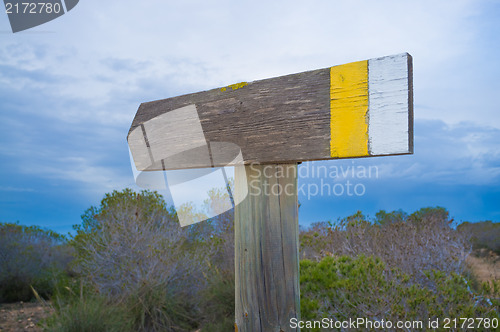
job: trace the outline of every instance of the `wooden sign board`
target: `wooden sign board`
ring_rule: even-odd
[[[413,153],[412,59],[408,53],[396,55],[248,83],[241,83],[217,89],[141,104],[128,135],[128,143],[137,171],[153,171],[259,164],[235,168],[235,196],[240,198],[234,208],[235,223],[235,331],[246,332],[297,331],[289,325],[292,318],[300,319],[298,198],[297,191],[297,163],[303,161],[392,155]],[[293,189],[267,193],[262,188],[277,187]],[[284,176],[277,174],[282,167],[287,169]],[[272,168],[269,175],[263,168]],[[201,170],[192,170],[187,173],[197,173]]]
[[[213,167],[253,163],[270,164],[344,158],[407,154],[413,153],[413,131],[412,58],[408,53],[395,55],[247,83],[243,82],[225,87],[141,104],[131,126],[128,136],[128,142],[136,168],[140,171]]]

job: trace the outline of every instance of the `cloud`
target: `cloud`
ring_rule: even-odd
[[[116,0],[97,5],[82,4],[74,11],[44,26],[57,32],[50,34],[23,34],[24,42],[19,41],[19,35],[8,35],[0,42],[2,74],[0,86],[12,92],[21,92],[32,97],[42,94],[53,103],[59,99],[70,101],[58,107],[46,107],[39,110],[53,116],[60,116],[67,121],[98,121],[124,124],[130,120],[139,103],[207,89],[242,81],[248,81],[331,66],[337,64],[407,51],[414,56],[415,103],[423,106],[415,114],[417,119],[439,119],[451,124],[468,121],[500,127],[500,115],[494,111],[496,106],[495,93],[500,87],[496,78],[500,74],[494,58],[484,60],[482,36],[492,28],[478,22],[492,8],[491,2],[466,0],[450,2],[353,1],[337,2],[326,1],[256,2],[245,4],[228,1],[216,5],[198,1],[175,3],[152,1],[136,6],[123,6]],[[477,84],[488,79],[489,84]]]
[[[415,126],[415,150],[414,155],[397,157],[375,158],[367,162],[378,166],[381,178],[402,180],[445,185],[449,184],[458,185],[478,185],[491,186],[500,184],[500,151],[496,148],[500,139],[500,130],[492,127],[486,127],[471,123],[460,123],[456,125],[450,125],[438,120],[418,120]]]
[[[375,166],[372,176],[361,177],[349,171],[345,172],[346,176],[339,176],[333,180],[342,182],[346,179],[352,179],[366,183],[396,182],[417,183],[428,185],[463,185],[496,186],[500,185],[500,151],[497,147],[500,140],[500,130],[492,127],[486,127],[471,123],[460,123],[456,125],[450,125],[438,120],[417,120],[415,126],[415,150],[413,155],[369,158],[315,162],[309,167],[317,169],[325,166],[330,169],[334,167],[341,170],[355,170],[359,167],[366,172]],[[307,177],[302,180],[307,182]]]
[[[24,188],[10,187],[0,186],[0,191],[9,192],[33,192],[36,191],[32,188]]]
[[[415,119],[415,154],[411,156],[359,159],[353,161],[357,165],[376,165],[380,173],[378,179],[367,179],[366,183],[408,183],[426,185],[498,186],[500,179],[500,159],[498,146],[500,123],[496,94],[500,89],[498,55],[498,5],[491,1],[464,0],[440,2],[427,0],[418,2],[396,1],[255,1],[247,3],[224,1],[214,4],[203,1],[186,1],[170,2],[151,0],[135,6],[125,6],[117,0],[101,2],[86,1],[64,16],[32,31],[18,34],[3,34],[0,43],[0,120],[3,126],[0,136],[0,166],[8,183],[3,188],[27,188],[53,190],[51,184],[67,184],[84,200],[133,183],[130,169],[125,137],[140,103],[208,89],[233,83],[267,78],[407,51],[414,57]],[[34,185],[10,181],[13,173],[39,181]],[[0,15],[0,25],[9,30],[6,15]],[[334,161],[339,165],[352,165],[352,161]],[[39,29],[53,33],[36,33]]]
[[[500,129],[469,123],[462,123],[451,125],[438,120],[417,120],[415,126],[415,151],[413,155],[313,162],[316,168],[323,166],[340,169],[359,168],[367,170],[371,167],[376,167],[378,173],[374,171],[372,177],[361,177],[348,172],[346,177],[332,178],[322,178],[324,183],[329,183],[331,187],[338,183],[337,193],[342,195],[328,194],[307,196],[310,190],[298,196],[302,206],[300,211],[302,224],[322,220],[331,220],[339,216],[347,216],[360,210],[372,216],[379,210],[384,209],[389,211],[402,209],[410,213],[424,206],[445,206],[457,220],[477,221],[489,219],[499,221],[500,215],[497,202],[500,196],[500,151],[497,147],[500,139]],[[306,186],[310,183],[315,184],[321,189],[321,178],[301,177],[298,183]],[[358,192],[364,194],[358,197],[354,192],[354,185],[359,185]],[[350,181],[351,196],[347,194],[347,181]],[[317,190],[313,185],[312,194]]]
[[[131,73],[136,72],[149,66],[151,64],[146,61],[136,61],[128,59],[116,58],[107,58],[103,60],[104,64],[109,67],[109,69],[116,72],[120,71],[131,72]]]
[[[123,188],[133,185],[134,182],[131,173],[124,172],[124,168],[115,168],[111,166],[95,164],[95,161],[84,158],[74,157],[54,159],[53,163],[37,165],[36,169],[28,166],[21,169],[22,172],[46,179],[50,182],[52,181],[60,183],[63,182],[70,183],[80,189],[82,193],[98,194],[101,195],[106,192],[109,192],[117,188]]]

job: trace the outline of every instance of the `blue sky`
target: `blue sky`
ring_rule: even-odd
[[[62,17],[28,31],[12,34],[6,14],[0,13],[0,213],[0,221],[39,225],[61,232],[68,232],[88,207],[98,204],[105,193],[129,187],[136,188],[130,167],[126,136],[139,103],[222,86],[238,82],[267,78],[408,51],[414,58],[415,154],[407,156],[316,162],[309,166],[377,167],[379,176],[370,178],[336,178],[339,184],[349,180],[364,187],[364,195],[318,195],[309,199],[301,193],[300,224],[305,225],[318,220],[335,220],[361,210],[372,217],[380,209],[412,212],[421,207],[441,205],[458,221],[500,220],[500,107],[498,103],[500,68],[498,57],[500,46],[500,2],[491,0],[425,1],[254,1],[243,4],[233,1],[222,1],[212,4],[202,1],[159,1],[136,2],[84,0]],[[301,177],[299,185],[321,180]]]

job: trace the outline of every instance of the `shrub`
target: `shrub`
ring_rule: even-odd
[[[55,313],[42,323],[45,330],[55,332],[77,332],[114,331],[119,332],[134,331],[134,321],[127,307],[123,304],[110,302],[108,299],[101,295],[84,292],[82,288],[79,296],[73,293],[64,295],[59,294],[54,300]],[[72,292],[71,288],[67,288],[68,291]]]
[[[191,289],[184,277],[198,267],[194,264],[195,260],[188,248],[189,229],[182,229],[177,222],[175,214],[167,210],[164,202],[158,193],[146,191],[137,194],[128,188],[121,192],[115,191],[111,194],[106,194],[99,208],[92,207],[82,216],[83,222],[82,226],[75,226],[77,233],[72,242],[77,252],[77,269],[96,289],[100,293],[106,294],[116,299],[136,293],[146,285],[153,287],[161,285],[167,287],[187,290]]]
[[[207,332],[230,331],[234,330],[235,304],[235,281],[234,270],[231,271],[221,272],[215,268],[215,271],[211,274],[206,287],[200,294],[200,305],[203,327],[202,331]]]
[[[194,319],[196,315],[195,299],[198,292],[204,285],[201,270],[204,265],[203,261],[205,244],[200,240],[204,225],[195,225],[181,229],[174,211],[168,210],[161,196],[157,192],[143,191],[136,193],[128,188],[120,192],[116,191],[105,196],[99,207],[90,207],[82,217],[83,221],[82,226],[74,226],[78,234],[72,239],[77,255],[75,268],[91,289],[114,303],[126,304],[130,308],[135,330],[184,331],[196,326]]]
[[[500,255],[500,223],[495,223],[491,221],[484,221],[475,223],[464,222],[458,226],[458,230],[470,235],[472,244],[473,244],[473,249],[488,249],[494,252],[498,255]]]
[[[380,225],[393,224],[391,223],[404,222],[408,217],[409,216],[405,212],[401,210],[395,211],[388,213],[384,210],[380,210],[380,211],[376,213],[376,216],[375,223]]]
[[[389,269],[398,268],[412,277],[413,281],[418,281],[423,284],[427,281],[420,271],[434,269],[446,272],[462,273],[465,268],[465,258],[470,252],[467,235],[457,231],[452,227],[452,220],[448,219],[448,212],[441,208],[424,208],[407,217],[405,213],[400,211],[389,213],[382,211],[377,214],[377,223],[373,224],[360,212],[341,220],[335,224],[328,222],[316,223],[308,230],[301,232],[301,257],[310,259],[317,260],[329,255],[356,257],[361,254],[378,257],[387,265]]]
[[[432,223],[440,223],[449,224],[454,220],[449,220],[449,212],[445,208],[437,206],[439,207],[428,207],[422,208],[416,211],[409,216],[408,215],[407,221],[412,222],[417,224],[421,223],[425,224]]]
[[[193,300],[185,296],[178,290],[161,286],[155,287],[148,285],[144,285],[143,289],[138,289],[136,293],[129,295],[123,302],[129,310],[129,315],[133,321],[133,331],[194,331],[198,326],[197,311],[194,305]]]
[[[429,318],[465,317],[500,318],[498,310],[500,300],[494,298],[498,293],[489,298],[484,294],[474,294],[468,286],[467,280],[458,274],[432,270],[423,272],[428,281],[428,286],[413,284],[410,276],[398,270],[394,270],[389,274],[385,265],[380,259],[361,255],[355,259],[349,256],[331,257],[326,257],[318,262],[304,260],[300,262],[301,272],[300,280],[301,284],[301,304],[302,320],[319,320],[325,317],[339,321],[360,318],[376,321],[384,320],[393,322],[400,321],[421,321],[425,324]],[[322,331],[319,327],[303,331]]]
[[[54,291],[55,280],[63,275],[68,268],[68,264],[72,259],[72,253],[66,242],[66,238],[52,231],[42,229],[36,226],[26,226],[10,223],[0,223],[0,302],[30,301],[34,296],[30,286],[34,287],[43,298],[48,298]]]

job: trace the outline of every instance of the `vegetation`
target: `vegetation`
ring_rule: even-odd
[[[0,224],[0,300],[26,300],[36,293],[50,299],[56,313],[43,324],[48,331],[195,331],[233,331],[234,309],[234,241],[233,214],[231,210],[205,222],[181,228],[174,210],[167,208],[161,196],[155,192],[125,190],[107,194],[98,207],[91,207],[82,215],[82,224],[75,226],[76,235],[68,240],[52,232],[16,224]],[[421,209],[409,215],[403,211],[378,212],[374,220],[369,220],[360,212],[336,222],[319,222],[300,232],[301,275],[301,302],[302,318],[312,320],[327,317],[338,320],[360,317],[375,320],[423,320],[436,317],[499,317],[500,282],[480,284],[468,272],[465,260],[473,248],[497,248],[499,236],[492,238],[488,235],[498,230],[498,224],[490,223],[455,226],[443,207]],[[205,208],[216,212],[227,198],[225,191],[213,189]],[[185,211],[201,214],[190,206],[184,206]]]
[[[235,284],[234,271],[227,271],[222,273],[218,272],[211,278],[207,286],[200,294],[201,319],[204,332],[233,331],[235,312]]]
[[[228,213],[220,215],[206,222],[183,228],[179,226],[175,212],[167,208],[161,196],[155,192],[145,191],[138,193],[126,189],[120,192],[116,191],[105,196],[99,207],[90,207],[82,217],[82,224],[75,226],[76,234],[70,243],[75,249],[75,268],[84,291],[75,299],[76,292],[59,292],[55,300],[64,305],[56,305],[56,317],[47,322],[50,330],[61,324],[69,329],[67,319],[70,315],[66,308],[76,306],[81,314],[93,315],[98,312],[94,307],[105,303],[122,308],[127,308],[122,321],[130,325],[132,331],[192,331],[203,322],[218,327],[224,323],[225,312],[219,314],[217,310],[223,302],[218,291],[225,292],[229,281],[224,278],[232,272],[233,250],[232,237],[232,214]],[[216,200],[224,199],[222,191],[213,190],[207,206],[214,206]],[[191,206],[184,206],[188,211]]]
[[[470,235],[472,244],[474,249],[486,249],[494,252],[498,255],[500,255],[500,223],[494,223],[491,221],[483,221],[481,222],[473,223],[465,222],[458,226],[458,230]]]
[[[0,223],[0,303],[5,302],[28,301],[34,298],[30,285],[36,288],[42,297],[47,298],[53,294],[56,281],[66,274],[70,273],[68,265],[72,258],[72,250],[67,244],[66,238],[52,231],[42,229],[36,226],[25,226],[14,223]]]
[[[301,261],[301,310],[303,320],[317,320],[326,317],[339,321],[347,321],[351,319],[362,318],[372,321],[416,321],[427,322],[429,318],[463,317],[499,318],[498,309],[500,302],[495,296],[500,296],[499,290],[487,289],[480,293],[475,293],[471,291],[465,278],[458,274],[434,270],[421,272],[427,278],[425,285],[412,281],[413,277],[397,269],[388,270],[387,266],[381,259],[360,255],[355,258],[347,256],[332,257],[328,256],[317,262],[305,259]],[[303,331],[322,331],[314,328]]]
[[[421,271],[434,269],[445,272],[463,273],[465,269],[465,258],[470,252],[467,235],[456,231],[452,226],[452,221],[448,216],[448,212],[442,207],[421,209],[408,216],[403,211],[395,211],[391,213],[381,211],[376,214],[377,218],[373,224],[359,211],[355,214],[334,223],[324,222],[313,224],[309,230],[301,232],[301,257],[315,260],[319,260],[326,256],[349,256],[354,257],[361,255],[378,257],[390,268],[397,268],[406,273],[414,280],[424,283],[426,278]]]
[[[470,236],[467,232],[457,231],[445,208],[422,208],[409,216],[404,211],[378,212],[372,223],[360,212],[334,223],[328,222],[316,223],[310,229],[301,231],[301,302],[303,319],[313,320],[328,317],[338,320],[360,317],[374,321],[381,320],[426,321],[430,318],[461,317],[500,318],[500,281],[481,284],[472,279],[464,260],[471,252]]]
[[[64,289],[59,289],[59,291],[68,291],[68,294],[59,294],[53,298],[53,305],[56,310],[56,314],[48,318],[43,324],[49,331],[60,332],[83,332],[106,331],[116,332],[127,331],[132,331],[133,327],[133,321],[127,307],[121,303],[111,303],[104,297],[88,291],[84,291],[82,287],[78,295],[67,285]]]

